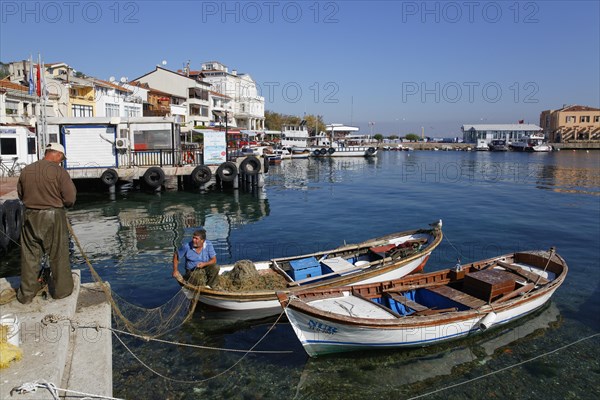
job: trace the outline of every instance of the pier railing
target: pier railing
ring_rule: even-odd
[[[133,150],[129,153],[122,154],[120,157],[120,165],[125,165],[145,167],[156,166],[164,167],[165,166],[196,165],[203,165],[203,153],[201,149],[188,149],[184,150],[178,149],[154,149],[152,150]]]

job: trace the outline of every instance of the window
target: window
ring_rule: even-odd
[[[594,116],[594,123],[596,123],[600,122],[600,116]]]
[[[580,116],[580,122],[583,123],[589,123],[590,121],[590,116]]]
[[[575,123],[576,121],[576,117],[574,116],[567,116],[566,119],[566,123]]]
[[[28,137],[27,140],[27,154],[32,155],[32,154],[36,154],[36,139],[33,137]]]
[[[208,107],[202,106],[201,109],[201,113],[200,115],[204,117],[208,117]]]
[[[119,112],[119,106],[118,104],[110,103],[106,103],[105,106],[105,113],[107,117],[117,117],[120,115]]]
[[[136,117],[141,116],[139,108],[134,106],[129,106],[125,105],[124,108],[124,112],[126,117]]]
[[[6,115],[17,115],[18,113],[18,109],[19,103],[15,101],[7,100],[5,109],[6,111]]]
[[[200,108],[199,106],[191,105],[190,106],[190,115],[200,115]]]
[[[0,138],[0,155],[9,155],[16,156],[17,152],[17,139],[15,138]]]
[[[73,117],[93,117],[93,108],[92,106],[84,105],[73,104],[72,107],[72,111]]]

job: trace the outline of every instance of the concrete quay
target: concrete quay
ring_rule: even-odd
[[[111,308],[101,288],[96,283],[80,284],[80,270],[74,270],[72,274],[75,285],[73,293],[67,298],[55,300],[48,295],[46,300],[40,294],[28,305],[21,304],[15,299],[8,303],[0,306],[0,315],[13,314],[17,316],[20,328],[19,333],[23,355],[20,360],[11,362],[8,368],[0,369],[0,398],[37,399],[53,399],[51,392],[44,388],[37,388],[36,392],[21,394],[11,394],[11,390],[24,384],[42,380],[53,383],[56,387],[81,393],[58,391],[62,398],[82,398],[84,393],[93,397],[112,397],[112,335],[108,329],[83,328],[83,326],[111,326]],[[19,286],[19,278],[0,278],[0,292],[3,298]],[[56,316],[57,322],[43,324],[42,320],[49,315]]]

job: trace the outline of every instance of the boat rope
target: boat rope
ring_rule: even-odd
[[[565,349],[581,342],[591,339],[600,335],[600,333],[596,333],[589,336],[579,339],[575,341],[562,346],[558,348],[539,355],[523,361],[517,363],[483,375],[470,379],[466,381],[454,384],[432,391],[416,396],[410,398],[407,400],[412,400],[421,398],[425,397],[450,389],[464,385],[496,374],[522,365],[538,359],[552,354]]]
[[[53,314],[48,314],[41,319],[42,325],[46,326],[52,323],[57,323],[61,321],[69,321],[72,331],[79,329],[93,329],[97,331],[100,329],[104,329],[110,331],[115,335],[120,334],[131,336],[148,342],[150,341],[159,343],[205,350],[211,350],[229,352],[236,352],[262,354],[288,354],[294,352],[290,350],[251,350],[213,347],[170,341],[137,334],[98,324],[90,325],[82,325],[77,321],[70,318]],[[281,314],[278,319],[278,321],[281,317]]]
[[[461,252],[458,249],[450,240],[446,232],[444,232],[443,238],[447,240],[447,241],[451,246],[457,253],[458,254],[460,259],[465,259],[465,258]]]
[[[114,331],[113,334],[123,346],[139,363],[151,372],[164,379],[172,382],[184,384],[201,384],[217,378],[228,373],[232,370],[249,354],[255,352],[254,348],[259,345],[274,328],[285,313],[285,309],[283,310],[276,320],[262,337],[248,350],[232,365],[223,371],[211,377],[198,380],[182,380],[169,377],[158,372],[148,365],[135,354],[121,339]]]
[[[22,394],[26,394],[36,392],[38,388],[42,388],[47,389],[50,393],[54,400],[60,400],[59,391],[70,393],[80,396],[84,396],[79,400],[96,399],[94,398],[113,400],[123,400],[123,399],[107,396],[92,394],[68,389],[58,388],[54,383],[43,380],[38,380],[34,382],[27,382],[17,387],[15,387],[9,392],[12,398],[13,393]]]

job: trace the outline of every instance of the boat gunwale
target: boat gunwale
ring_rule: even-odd
[[[197,295],[217,300],[228,300],[240,303],[271,300],[277,300],[277,292],[293,293],[299,291],[310,289],[333,287],[349,285],[358,278],[364,280],[383,274],[407,264],[421,257],[425,259],[415,269],[421,268],[428,260],[431,253],[442,242],[443,234],[441,230],[429,230],[417,229],[415,230],[403,231],[386,235],[355,244],[344,245],[333,249],[295,256],[277,258],[267,261],[256,261],[260,263],[265,262],[269,263],[299,259],[314,256],[321,256],[332,253],[355,250],[384,244],[391,238],[421,234],[434,238],[424,249],[405,258],[399,258],[396,262],[383,265],[386,260],[391,261],[392,257],[387,257],[380,260],[381,264],[370,270],[368,268],[356,274],[345,275],[311,283],[301,286],[288,287],[287,289],[275,290],[241,291],[225,291],[193,285],[188,282],[183,282],[183,287],[193,292]],[[268,269],[278,274],[271,265]]]
[[[321,319],[329,322],[341,324],[358,328],[371,328],[387,330],[417,328],[436,326],[443,324],[463,321],[492,312],[499,313],[518,306],[527,304],[550,293],[550,297],[563,282],[568,271],[568,267],[564,259],[556,253],[560,263],[550,259],[549,268],[551,264],[554,268],[561,268],[560,273],[556,275],[555,279],[544,285],[532,290],[524,295],[515,297],[505,301],[499,299],[475,309],[426,315],[415,315],[405,316],[395,319],[357,318],[320,310],[301,301],[295,301],[291,295],[301,298],[311,295],[311,299],[318,300],[321,296],[311,294],[311,290],[295,293],[278,293],[278,297],[284,309],[296,310],[306,315]],[[430,273],[407,276],[393,281],[359,285],[352,287],[341,287],[321,290],[328,292],[321,298],[341,297],[332,293],[336,293],[340,295],[344,292],[358,292],[363,288],[382,286],[396,282],[408,280],[412,278],[425,279],[438,276],[448,276],[451,272],[451,268]],[[542,257],[537,254],[526,252],[516,252],[472,263],[469,269],[473,272],[483,269],[493,261],[510,258],[514,260],[518,255],[527,254]],[[446,285],[450,280],[446,279],[432,284],[412,286],[413,289]],[[409,289],[412,287],[408,286],[400,289]],[[382,288],[381,293],[385,292]]]

